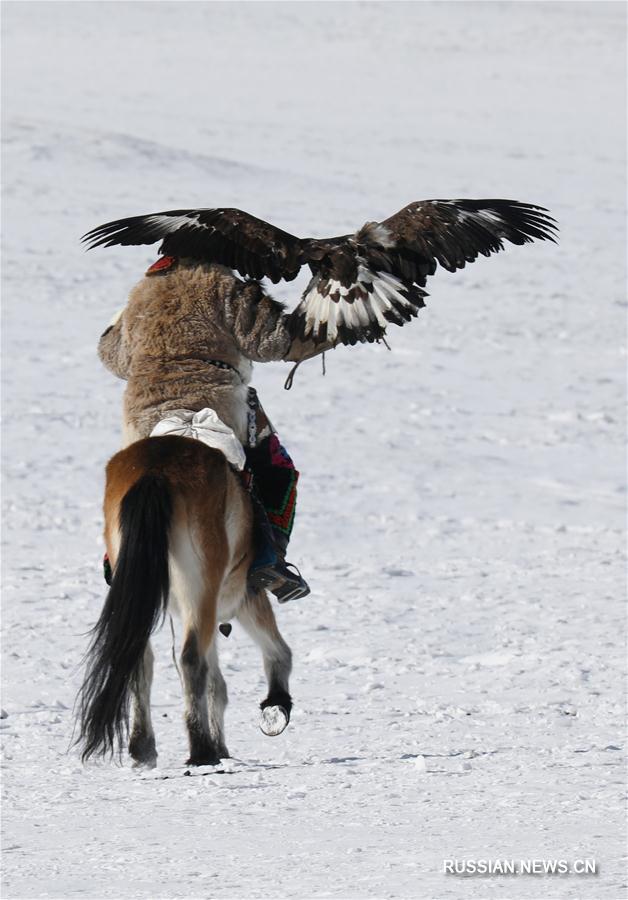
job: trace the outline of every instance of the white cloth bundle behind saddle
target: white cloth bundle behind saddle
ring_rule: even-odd
[[[167,417],[159,421],[152,430],[151,437],[171,435],[191,438],[199,440],[208,446],[222,452],[230,464],[240,471],[244,469],[246,461],[246,456],[242,445],[231,428],[224,423],[213,409],[205,408],[197,412],[185,409],[175,410]]]

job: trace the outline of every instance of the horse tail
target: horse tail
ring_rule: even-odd
[[[121,747],[128,730],[130,688],[141,664],[151,633],[165,614],[170,586],[168,550],[170,528],[172,517],[172,498],[167,479],[161,474],[143,474],[127,491],[119,505],[120,549],[116,559],[112,582],[100,617],[92,632],[92,640],[86,656],[86,675],[78,697],[78,713],[80,733],[77,743],[82,746],[82,760],[94,755],[104,756]]]

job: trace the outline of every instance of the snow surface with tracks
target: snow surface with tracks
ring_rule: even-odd
[[[3,750],[4,898],[367,898],[625,898],[623,745],[625,645],[623,334],[625,299],[623,4],[402,4],[6,3],[4,10],[4,315]],[[119,446],[122,385],[101,367],[94,351],[99,334],[156,254],[152,247],[81,252],[80,233],[117,216],[198,205],[242,207],[300,235],[343,234],[419,198],[506,196],[548,206],[561,224],[561,243],[526,246],[430,279],[428,307],[410,327],[388,330],[392,353],[380,346],[339,349],[328,355],[325,379],[316,360],[300,368],[291,393],[281,389],[287,366],[256,366],[255,383],[303,477],[291,556],[312,584],[311,598],[277,609],[279,624],[294,653],[294,717],[283,736],[268,740],[256,727],[265,684],[258,652],[238,626],[219,646],[231,697],[227,715],[228,774],[200,770],[185,778],[182,708],[168,627],[158,635],[154,702],[160,768],[147,774],[109,763],[83,766],[69,748],[81,657],[106,593],[100,573],[103,466]],[[597,859],[597,876],[463,878],[442,873],[444,859]],[[302,281],[273,289],[294,306]]]

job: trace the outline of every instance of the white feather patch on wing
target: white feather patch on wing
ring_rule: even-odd
[[[145,222],[150,225],[154,225],[158,226],[164,231],[169,232],[173,232],[182,226],[207,228],[208,227],[199,222],[198,215],[186,215],[172,216],[155,214],[157,215],[149,215],[145,217]]]
[[[462,223],[469,222],[480,224],[504,227],[505,223],[503,218],[497,211],[489,209],[483,209],[475,211],[466,210],[455,208],[455,214],[458,221]],[[450,202],[446,204],[455,207],[455,202]]]

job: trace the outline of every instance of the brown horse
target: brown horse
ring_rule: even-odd
[[[239,477],[220,452],[188,437],[164,436],[141,439],[116,454],[107,465],[104,505],[106,546],[114,577],[88,651],[86,676],[78,697],[78,715],[83,759],[120,749],[128,732],[131,705],[132,719],[128,749],[136,765],[156,766],[157,753],[150,709],[153,657],[149,636],[169,609],[178,613],[184,623],[183,645],[180,659],[185,699],[185,720],[189,738],[189,765],[211,765],[228,756],[222,729],[228,690],[219,668],[216,642],[217,624],[235,617],[262,649],[269,694],[262,703],[262,731],[278,735],[288,723],[291,709],[289,686],[291,651],[279,633],[267,593],[247,590],[247,574],[253,556],[251,500]]]

